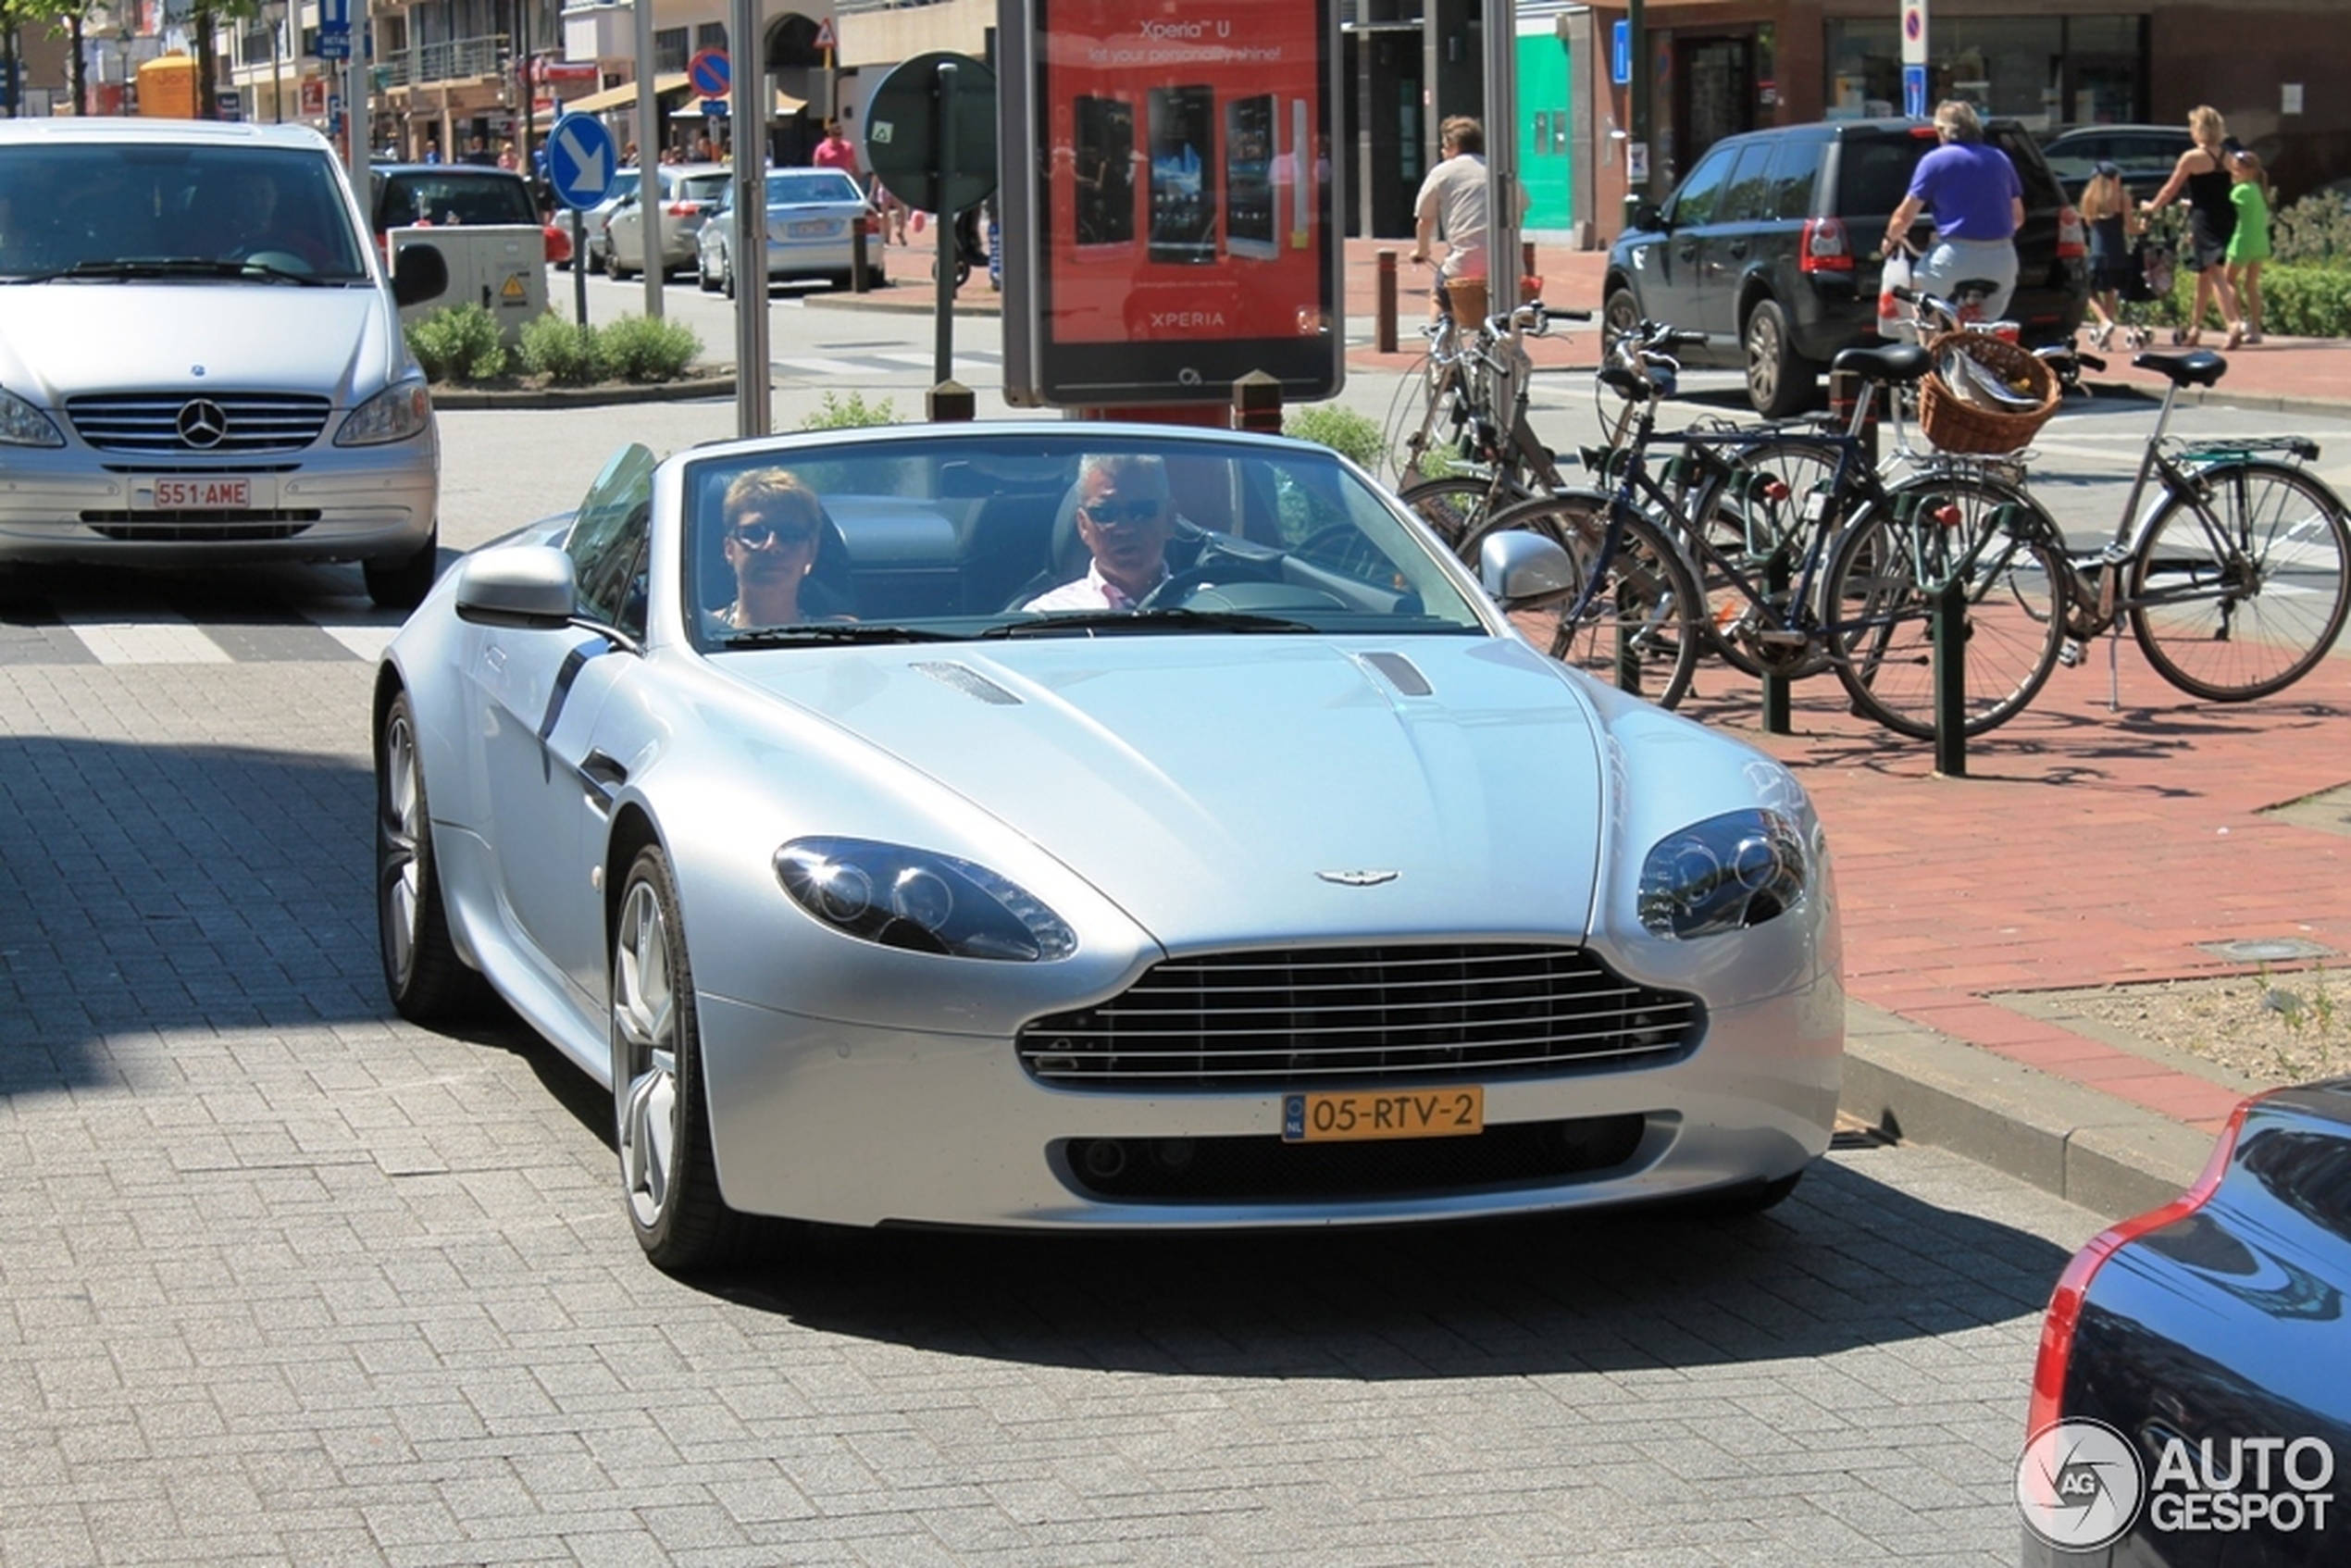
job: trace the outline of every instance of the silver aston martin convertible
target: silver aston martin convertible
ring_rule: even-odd
[[[1574,593],[1576,560],[1548,537],[1497,539],[1474,579],[1366,476],[1325,449],[1265,436],[1062,422],[901,427],[616,454],[571,515],[471,554],[443,578],[386,653],[374,691],[379,908],[391,1000],[411,1021],[452,1026],[501,1000],[613,1093],[622,1191],[639,1239],[656,1264],[679,1271],[732,1260],[775,1237],[770,1220],[1079,1229],[1297,1226],[1445,1220],[1678,1198],[1734,1211],[1776,1202],[1830,1139],[1845,1011],[1829,857],[1805,792],[1773,760],[1549,659],[1515,633],[1503,610]]]

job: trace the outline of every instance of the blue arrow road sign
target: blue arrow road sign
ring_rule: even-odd
[[[577,210],[594,206],[609,194],[617,163],[614,140],[602,122],[585,114],[571,114],[559,118],[547,142],[549,178],[560,201]]]

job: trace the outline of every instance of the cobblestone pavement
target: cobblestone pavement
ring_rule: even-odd
[[[1772,1217],[1733,1225],[1649,1218],[1422,1232],[1127,1242],[896,1234],[830,1238],[796,1263],[690,1288],[642,1262],[619,1208],[603,1093],[520,1031],[466,1040],[417,1031],[389,1015],[377,975],[367,844],[366,662],[328,657],[158,665],[0,663],[0,1163],[11,1175],[0,1247],[0,1564],[362,1563],[1773,1563],[2013,1562],[2018,1525],[2008,1498],[2040,1305],[2064,1257],[2098,1222],[2005,1176],[1926,1148],[1840,1150]]]

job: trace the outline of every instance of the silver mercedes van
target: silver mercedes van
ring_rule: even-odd
[[[437,550],[438,439],[426,381],[403,338],[396,306],[444,292],[446,265],[429,246],[407,246],[391,271],[369,241],[366,216],[330,143],[308,127],[118,118],[0,119],[0,562],[119,562],[178,567],[296,559],[360,562],[369,595],[379,606],[412,607],[433,582]]]

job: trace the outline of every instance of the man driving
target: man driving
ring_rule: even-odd
[[[1093,557],[1086,577],[1027,602],[1026,611],[1095,610],[1131,610],[1169,577],[1164,553],[1176,521],[1163,460],[1154,454],[1091,454],[1081,460],[1076,481],[1079,503],[1076,515],[1076,529]]]
[[[799,601],[802,582],[815,564],[824,516],[818,498],[788,470],[770,468],[747,471],[730,482],[720,506],[726,528],[721,547],[736,583],[735,600],[715,614],[720,625],[731,628],[785,625],[809,618]]]

